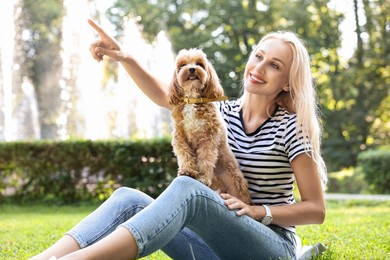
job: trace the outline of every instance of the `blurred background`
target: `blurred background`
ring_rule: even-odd
[[[0,259],[26,259],[48,247],[110,195],[119,186],[133,187],[157,198],[177,174],[177,163],[172,152],[171,142],[170,112],[151,103],[117,63],[107,59],[99,63],[92,59],[88,48],[97,36],[86,20],[92,18],[121,43],[124,50],[135,56],[149,71],[168,83],[172,79],[175,54],[182,48],[199,47],[204,49],[216,70],[230,99],[239,98],[244,66],[251,50],[265,33],[277,30],[288,30],[298,33],[305,42],[311,55],[313,77],[316,85],[324,132],[322,147],[329,174],[327,189],[327,220],[322,226],[303,226],[298,229],[304,246],[323,242],[328,248],[323,259],[390,259],[389,241],[390,155],[390,0],[384,0],[142,0],[0,0]],[[158,253],[149,259],[167,259]]]
[[[228,96],[233,99],[239,96],[244,65],[250,52],[260,38],[268,32],[276,30],[290,30],[299,34],[305,41],[312,59],[312,71],[316,83],[324,127],[323,153],[330,172],[341,172],[348,175],[356,165],[359,153],[372,149],[389,150],[390,136],[390,63],[390,2],[386,0],[275,0],[200,0],[196,1],[162,0],[2,0],[0,7],[0,142],[25,140],[118,139],[144,139],[170,136],[170,112],[154,105],[141,93],[122,68],[118,64],[107,59],[100,63],[93,60],[89,52],[89,45],[98,37],[87,23],[87,18],[92,18],[121,43],[124,49],[136,56],[153,73],[168,83],[171,79],[175,54],[182,48],[199,47],[204,49],[217,71]]]

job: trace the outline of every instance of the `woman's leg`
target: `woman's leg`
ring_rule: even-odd
[[[87,249],[83,249],[72,254],[73,259],[83,259],[88,257],[99,260],[107,251],[101,252],[101,249],[115,248],[113,252],[109,249],[110,257],[125,256],[133,256],[144,257],[165,246],[186,226],[202,237],[209,247],[222,259],[295,259],[294,243],[291,234],[283,232],[278,228],[265,226],[259,222],[247,216],[238,217],[235,213],[227,208],[218,194],[199,182],[189,177],[181,176],[176,178],[168,188],[153,202],[147,207],[124,223],[108,237],[99,241]],[[123,227],[128,228],[128,234]],[[183,259],[194,259],[191,257]]]
[[[153,200],[151,197],[137,190],[122,187],[118,189],[111,195],[109,199],[77,225],[51,247],[46,250],[32,259],[48,259],[52,256],[60,257],[75,251],[89,246],[100,240],[113,232],[119,225],[132,217],[150,204]],[[192,250],[196,250],[197,254],[207,256],[207,259],[216,259],[211,251],[199,237],[185,227],[163,250],[174,259],[191,259],[193,254]],[[130,234],[127,229],[120,235]]]
[[[185,176],[181,176],[175,179],[171,185],[161,195],[158,199],[136,215],[128,220],[119,228],[108,237],[95,243],[90,249],[83,249],[76,252],[77,259],[84,258],[87,254],[96,260],[101,257],[99,248],[114,248],[115,253],[110,256],[115,257],[121,255],[131,256],[137,254],[142,257],[166,246],[169,241],[173,241],[179,232],[186,226],[190,228],[200,236],[221,259],[254,259],[295,258],[294,243],[290,233],[281,232],[275,228],[276,232],[270,228],[246,216],[237,217],[234,211],[231,211],[225,207],[220,196],[198,181]],[[126,231],[123,227],[127,228],[130,232]],[[121,238],[119,244],[117,238]],[[136,249],[132,246],[136,243]],[[192,257],[183,259],[194,259]]]
[[[188,228],[184,228],[161,250],[173,259],[178,260],[185,259],[183,260],[190,259],[200,259],[215,260],[219,260],[219,258],[200,237],[194,232]]]
[[[126,228],[120,227],[113,232],[96,243],[77,251],[75,251],[70,254],[66,255],[58,259],[69,260],[78,260],[82,259],[87,260],[87,259],[100,260],[113,260],[111,259],[119,260],[123,259],[124,260],[136,259],[138,253],[136,244],[135,240],[133,236]]]
[[[147,195],[137,190],[123,187],[118,189],[101,205],[78,224],[63,237],[52,246],[35,257],[31,258],[31,260],[40,259],[48,259],[52,256],[60,257],[90,245],[103,238],[115,230],[119,225],[127,220],[151,203],[153,199]]]
[[[263,257],[267,259],[286,258],[295,258],[294,241],[289,232],[284,232],[278,227],[267,227],[247,216],[238,217],[235,213],[227,208],[218,194],[199,182],[189,177],[181,176],[176,178],[168,188],[157,199],[141,212],[121,225],[129,229],[135,239],[138,249],[138,256],[143,257],[165,246],[167,242],[172,240],[183,227],[188,227],[200,236],[212,250],[222,259],[258,259]]]
[[[79,245],[78,244],[71,236],[65,235],[49,248],[37,255],[31,258],[28,259],[31,260],[44,260],[49,259],[53,256],[57,256],[59,257],[70,253],[80,249]]]

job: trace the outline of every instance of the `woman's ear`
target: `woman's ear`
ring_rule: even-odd
[[[283,90],[287,92],[290,91],[290,85],[288,82],[283,88]]]

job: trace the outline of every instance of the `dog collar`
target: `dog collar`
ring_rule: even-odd
[[[212,102],[219,101],[223,101],[228,99],[228,97],[226,96],[220,96],[222,97],[210,98],[196,98],[184,97],[183,100],[186,104],[200,104]]]

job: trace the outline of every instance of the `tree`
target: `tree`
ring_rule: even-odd
[[[23,18],[18,20],[22,33],[18,35],[23,37],[20,44],[24,55],[24,60],[19,60],[19,64],[27,74],[28,78],[31,80],[36,92],[37,98],[41,134],[41,138],[48,139],[53,139],[57,138],[57,129],[56,120],[59,112],[60,102],[60,90],[59,83],[61,67],[61,58],[59,54],[61,50],[61,30],[63,11],[62,1],[54,0],[22,0],[21,17]]]
[[[272,24],[277,23],[267,10],[257,5],[257,1],[224,1],[220,0],[210,1],[176,1],[172,0],[158,1],[144,1],[140,0],[130,1],[118,0],[109,13],[112,22],[116,24],[119,31],[122,25],[122,17],[126,16],[138,20],[144,29],[145,37],[152,41],[159,30],[166,30],[176,52],[183,48],[198,47],[204,50],[215,67],[220,77],[228,96],[233,98],[238,96],[240,89],[242,75],[244,68],[244,63],[253,47],[261,37],[264,32],[268,32]],[[280,8],[281,6],[276,5],[272,8]]]
[[[386,103],[389,99],[389,60],[389,26],[386,18],[389,8],[384,2],[363,1],[364,17],[360,16],[358,10],[358,1],[354,0],[355,19],[357,40],[357,48],[353,57],[343,64],[339,63],[344,69],[338,72],[338,76],[329,81],[329,85],[324,89],[323,93],[328,93],[328,99],[325,103],[324,113],[326,117],[326,133],[324,145],[324,149],[327,160],[332,162],[332,169],[336,169],[356,165],[357,156],[362,150],[389,143],[389,110],[386,110]],[[361,22],[365,17],[366,23]]]
[[[131,1],[117,0],[115,5],[111,8],[108,14],[112,22],[117,25],[119,36],[123,17],[128,17],[137,20],[143,27],[145,36],[151,41],[160,30],[166,30],[176,51],[182,48],[202,47],[214,65],[229,96],[234,97],[238,96],[245,61],[253,47],[264,33],[275,30],[291,30],[298,33],[305,41],[312,56],[313,74],[317,86],[321,108],[323,112],[324,138],[324,155],[330,170],[334,170],[355,165],[357,154],[362,150],[374,145],[389,142],[388,130],[389,126],[384,127],[379,123],[388,120],[389,116],[386,109],[386,99],[388,103],[389,66],[386,62],[389,58],[389,25],[387,21],[390,9],[386,1],[363,1],[367,23],[363,26],[359,26],[357,31],[359,46],[353,59],[344,62],[338,53],[341,43],[341,33],[338,27],[344,18],[343,14],[329,8],[328,1],[313,0],[277,1],[258,1],[252,0],[232,1],[183,1],[169,0],[153,1],[135,0]],[[357,24],[361,18],[356,15]],[[369,38],[363,39],[363,35]]]

